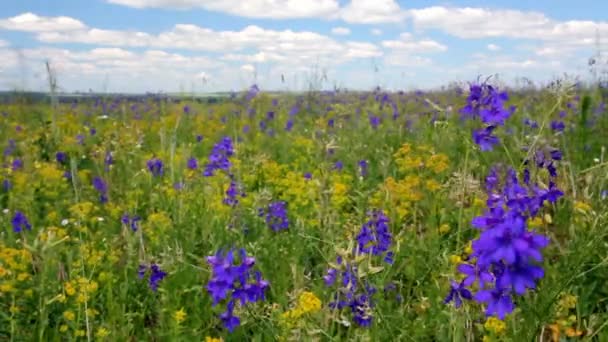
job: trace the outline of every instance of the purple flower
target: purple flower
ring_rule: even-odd
[[[31,226],[32,227],[27,218],[21,211],[16,211],[11,221],[12,227],[13,225],[13,230],[16,234],[20,232],[24,229],[31,230]]]
[[[501,289],[490,289],[486,290],[481,290],[475,294],[474,299],[480,302],[486,303],[487,307],[485,312],[487,316],[497,315],[499,319],[503,320],[507,314],[511,313],[514,309],[514,305],[510,293]]]
[[[368,172],[368,162],[365,160],[361,160],[358,162],[359,172],[361,176],[362,177],[366,177]]]
[[[108,191],[107,183],[100,177],[95,177],[92,183],[94,188],[98,191],[99,195],[100,203],[105,203],[109,200],[107,195]]]
[[[160,159],[156,158],[151,158],[153,159],[148,160],[146,164],[148,169],[152,174],[155,177],[159,177],[163,175],[164,173],[164,167],[163,163]]]
[[[444,300],[444,304],[451,303],[449,302],[454,301],[454,307],[459,308],[462,304],[462,299],[472,300],[472,296],[471,292],[464,286],[464,281],[459,283],[452,280],[451,285],[450,291]]]
[[[218,170],[223,170],[228,172],[231,166],[229,159],[234,153],[232,141],[229,137],[225,137],[214,146],[212,151],[208,158],[208,162],[205,167],[204,176],[213,176],[214,172]]]
[[[312,178],[312,174],[310,172],[306,172],[305,174],[304,172],[304,178],[307,180],[311,180]]]
[[[139,228],[139,222],[141,219],[141,217],[137,215],[131,217],[129,214],[125,213],[121,218],[121,222],[125,225],[130,227],[133,232],[137,231]]]
[[[343,168],[343,162],[341,161],[336,161],[333,168],[336,170],[341,171]]]
[[[267,226],[271,229],[276,232],[282,230],[288,229],[289,225],[289,220],[287,216],[286,202],[282,201],[278,201],[269,204],[266,210],[266,214],[265,219]],[[263,215],[264,211],[261,212]]]
[[[481,151],[491,151],[495,145],[499,143],[499,138],[491,134],[495,128],[495,126],[488,126],[488,127],[476,130],[473,131],[473,139],[475,143],[480,147]]]
[[[563,132],[565,128],[565,125],[563,121],[554,121],[556,120],[550,122],[552,123],[550,124],[551,128],[554,132]]]
[[[219,315],[224,326],[231,332],[240,324],[240,318],[233,315],[234,306],[237,302],[243,306],[250,302],[265,301],[265,293],[270,284],[263,279],[260,272],[254,272],[255,258],[248,256],[243,248],[238,253],[239,263],[235,258],[234,251],[230,250],[224,253],[220,250],[214,255],[207,257],[207,262],[211,267],[212,271],[211,278],[207,285],[207,291],[211,296],[213,301],[212,305],[215,306],[226,300],[226,311]]]
[[[361,229],[356,238],[358,246],[358,253],[377,255],[381,255],[388,251],[392,243],[392,235],[389,229],[389,220],[382,211],[377,210],[369,213],[368,215],[369,219],[366,223],[362,225]]]
[[[161,270],[157,264],[153,263],[150,265],[140,265],[138,269],[138,278],[143,279],[149,270],[150,276],[149,274],[148,284],[151,290],[155,292],[157,291],[160,282],[166,277],[167,273]]]
[[[194,170],[198,168],[198,162],[196,158],[194,157],[192,157],[188,159],[187,164],[188,169]]]
[[[11,167],[13,171],[19,170],[23,168],[24,164],[22,160],[18,158],[17,158],[13,160]]]
[[[55,156],[58,163],[63,164],[67,162],[67,154],[64,152],[60,152],[62,151],[58,152],[57,152]]]

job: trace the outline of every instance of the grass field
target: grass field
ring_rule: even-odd
[[[0,146],[3,150],[0,200],[0,341],[481,341],[608,341],[608,162],[605,151],[608,134],[607,96],[598,88],[554,84],[551,88],[519,90],[496,89],[488,84],[474,84],[466,88],[440,92],[384,93],[313,92],[304,95],[266,94],[255,87],[212,105],[149,95],[145,98],[113,97],[47,104],[15,102],[0,105]]]

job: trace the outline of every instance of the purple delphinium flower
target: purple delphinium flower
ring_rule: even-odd
[[[107,183],[100,177],[94,177],[93,181],[92,182],[93,186],[98,192],[100,197],[99,198],[101,204],[106,203],[108,200],[108,190]]]
[[[563,121],[554,121],[556,120],[550,122],[552,123],[550,124],[551,128],[554,132],[563,132],[565,128],[565,125]]]
[[[269,286],[269,283],[263,279],[260,272],[254,272],[255,258],[247,255],[244,249],[238,250],[238,263],[232,249],[225,253],[220,250],[214,255],[207,257],[207,262],[211,267],[211,278],[207,285],[207,291],[212,299],[212,305],[215,306],[224,301],[226,302],[226,311],[220,314],[220,318],[224,326],[231,332],[240,324],[240,318],[233,315],[234,307],[238,302],[242,307],[248,303],[261,301],[265,300],[265,293]]]
[[[389,220],[387,216],[385,216],[383,212],[379,210],[375,210],[368,213],[369,220],[363,224],[360,231],[356,237],[358,247],[357,252],[359,253],[377,255],[383,255],[388,251],[392,243],[392,235],[389,229]]]
[[[294,120],[292,119],[290,119],[286,122],[285,127],[285,131],[290,132],[292,129],[294,124]]]
[[[228,172],[231,166],[229,159],[234,153],[232,141],[229,137],[225,137],[214,146],[211,153],[208,158],[208,162],[205,167],[204,176],[213,176],[214,172],[218,170],[222,170]]]
[[[371,116],[369,119],[370,125],[371,125],[373,129],[377,129],[380,124],[381,124],[381,121],[380,117],[376,116]]]
[[[24,229],[29,230],[31,230],[32,227],[27,218],[21,211],[15,211],[15,213],[11,221],[12,226],[15,233],[19,233],[20,232]]]
[[[22,160],[23,159],[17,158],[15,159],[14,159],[11,165],[11,167],[13,171],[19,170],[23,168],[24,164]]]
[[[137,231],[139,228],[139,221],[141,221],[141,217],[137,215],[131,216],[129,214],[125,213],[121,218],[121,222],[125,225],[129,227],[130,227],[133,232]]]
[[[84,144],[85,136],[81,134],[78,134],[76,137],[77,143],[81,145],[83,145]]]
[[[149,160],[148,160],[146,164],[148,169],[153,176],[155,177],[159,177],[163,175],[164,173],[164,166],[163,161],[157,158],[153,158]]]
[[[306,172],[305,174],[304,172],[304,178],[307,180],[311,180],[312,178],[312,174],[310,172]]]
[[[197,169],[198,167],[198,162],[196,158],[194,157],[192,157],[188,159],[187,164],[187,168],[193,170]]]
[[[493,167],[486,180],[486,189],[488,193],[487,210],[481,215],[472,220],[472,226],[480,231],[479,237],[472,241],[471,263],[459,264],[457,270],[466,276],[460,284],[454,283],[446,301],[454,296],[454,292],[478,283],[479,289],[472,299],[486,304],[486,315],[495,315],[501,319],[514,310],[513,297],[525,294],[528,289],[534,289],[538,280],[545,275],[540,263],[543,257],[541,252],[549,243],[549,238],[528,228],[527,220],[540,214],[545,202],[553,203],[564,194],[551,179],[547,188],[531,182],[528,168],[523,171],[523,183],[519,181],[517,173],[512,169],[507,169],[503,178],[498,176],[498,167]],[[553,164],[562,158],[561,152],[554,149],[549,152],[551,157],[547,158],[544,151],[539,150],[534,156],[534,162],[527,165],[541,168],[549,166],[554,169],[550,173],[557,172]]]
[[[57,162],[61,164],[65,164],[67,162],[67,158],[68,158],[67,154],[64,152],[58,151],[55,156]]]
[[[16,144],[14,139],[10,139],[8,140],[8,144],[5,148],[3,152],[3,155],[6,156],[13,154],[16,149]]]
[[[474,130],[472,134],[474,142],[480,147],[481,151],[491,151],[495,145],[499,143],[499,138],[491,134],[496,126],[488,126],[488,127],[476,130]]]
[[[199,134],[196,136],[196,140],[199,144],[203,139],[203,136]]]
[[[368,162],[365,160],[360,160],[358,163],[359,171],[359,175],[360,173],[361,177],[366,177],[368,172]]]
[[[333,168],[336,170],[341,171],[343,168],[343,162],[341,161],[336,161]]]
[[[453,280],[452,279],[450,291],[444,300],[445,305],[446,304],[454,300],[454,307],[459,308],[462,304],[462,299],[472,300],[472,296],[471,292],[465,287],[464,282],[459,283]]]
[[[238,196],[243,197],[245,197],[245,193],[241,190],[236,181],[233,180],[232,179],[228,188],[225,193],[226,195],[227,196],[223,199],[223,203],[231,207],[235,207],[239,203]]]
[[[269,204],[265,211],[261,210],[260,214],[264,215],[264,211],[265,213],[265,219],[267,226],[271,229],[276,232],[282,230],[288,229],[289,225],[289,220],[287,214],[286,202],[282,201],[278,201]]]
[[[148,284],[151,290],[155,292],[157,291],[159,284],[167,275],[167,273],[161,270],[160,266],[155,263],[150,264],[152,265],[140,265],[138,269],[138,278],[143,279],[149,270],[150,276],[149,274]]]

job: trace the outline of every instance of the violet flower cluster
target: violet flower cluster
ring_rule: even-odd
[[[24,214],[20,211],[15,211],[15,213],[11,221],[12,226],[15,233],[19,233],[24,230],[22,229],[31,230],[32,227],[27,218],[25,214]]]
[[[326,286],[338,286],[333,301],[328,304],[331,308],[340,310],[344,308],[349,308],[355,323],[362,327],[368,327],[372,324],[374,303],[372,298],[378,290],[366,280],[367,271],[360,272],[357,263],[359,256],[366,254],[372,256],[382,256],[385,263],[393,264],[393,252],[389,250],[393,242],[389,227],[389,220],[381,210],[373,210],[368,213],[369,219],[362,226],[360,231],[356,237],[356,245],[354,252],[353,262],[347,261],[341,256],[337,257],[336,264],[329,268],[324,278]]]
[[[234,315],[234,308],[237,303],[244,307],[247,303],[251,303],[265,300],[265,293],[269,286],[269,282],[263,279],[261,273],[252,269],[255,264],[255,258],[247,255],[246,251],[243,249],[238,250],[238,262],[235,258],[234,251],[231,249],[224,253],[220,249],[215,255],[207,257],[207,261],[212,269],[212,275],[207,285],[207,290],[213,301],[213,306],[219,305],[222,301],[226,303],[226,310],[218,316],[225,327],[231,332],[240,324],[240,318]]]
[[[384,256],[384,261],[390,264],[392,264],[393,253],[389,249],[392,243],[392,235],[389,229],[389,219],[381,210],[375,210],[368,213],[369,220],[363,224],[360,231],[356,237],[357,243],[357,254],[371,254],[375,256]]]
[[[138,271],[138,275],[139,279],[144,279],[147,273],[149,273],[148,284],[151,290],[155,292],[157,291],[160,280],[161,281],[166,277],[167,273],[161,270],[159,265],[153,263],[149,265],[143,264],[139,266]]]
[[[479,146],[482,151],[488,151],[493,149],[494,145],[499,144],[499,138],[493,134],[496,127],[504,125],[506,120],[514,113],[516,107],[505,108],[505,103],[509,98],[507,92],[501,92],[496,88],[486,83],[478,84],[470,84],[470,92],[466,100],[466,104],[460,111],[463,119],[480,119],[485,127],[473,131],[472,136],[475,143]]]
[[[333,309],[341,310],[345,308],[349,308],[354,322],[361,327],[367,327],[371,326],[373,318],[373,311],[374,304],[372,300],[373,295],[377,292],[376,288],[367,283],[363,283],[363,280],[358,278],[358,267],[348,262],[343,261],[343,258],[339,256],[336,260],[336,265],[338,268],[330,268],[323,278],[327,287],[338,285],[333,301],[329,302],[329,307]]]
[[[134,232],[136,232],[139,228],[139,221],[141,221],[141,217],[139,215],[135,215],[131,216],[127,213],[125,213],[121,218],[121,222],[126,226],[130,227],[130,229]]]
[[[97,191],[99,194],[99,199],[100,203],[105,204],[108,200],[108,187],[106,182],[100,177],[95,177],[92,182],[93,186]]]
[[[159,177],[163,175],[164,173],[164,166],[162,160],[161,160],[157,158],[153,158],[147,161],[147,167],[151,174],[155,177]]]
[[[287,214],[287,203],[284,201],[275,201],[277,202],[270,203],[267,208],[260,208],[258,214],[259,217],[265,216],[266,223],[269,228],[276,232],[288,229],[289,225],[289,220]]]
[[[460,283],[452,282],[451,290],[444,302],[454,301],[456,307],[460,306],[462,299],[473,299],[486,305],[486,315],[502,319],[514,310],[514,297],[524,295],[528,289],[535,289],[537,280],[544,276],[541,251],[550,243],[548,237],[529,229],[527,225],[528,219],[537,216],[546,203],[554,203],[564,194],[557,187],[553,179],[557,174],[550,170],[549,186],[545,188],[530,181],[530,172],[526,169],[521,180],[513,169],[507,169],[502,180],[495,166],[486,177],[486,189],[488,193],[487,208],[484,214],[473,219],[472,224],[481,233],[472,243],[473,252],[470,257],[470,263],[459,264],[458,271],[466,276]],[[554,168],[553,163],[561,158],[561,153],[553,151],[550,161],[539,154],[535,157],[537,167]],[[473,296],[469,290],[477,282],[478,290]]]
[[[213,176],[216,171],[221,170],[228,172],[230,171],[231,163],[229,159],[234,153],[234,150],[232,140],[228,137],[224,137],[221,141],[214,145],[211,153],[208,158],[208,163],[205,165],[204,176],[208,177]]]

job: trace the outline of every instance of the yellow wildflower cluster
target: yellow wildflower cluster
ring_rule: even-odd
[[[31,277],[30,271],[31,267],[32,257],[31,253],[25,249],[18,249],[7,247],[0,243],[0,298],[6,293],[9,293],[15,291],[18,285],[30,279]]]
[[[408,143],[406,143],[394,154],[395,162],[399,170],[404,173],[407,173],[411,171],[424,170],[429,170],[438,175],[448,169],[449,165],[448,157],[444,154],[439,153],[439,154],[434,153],[431,147],[424,145],[413,147]]]
[[[393,155],[399,171],[403,174],[403,178],[396,179],[392,177],[387,177],[376,193],[372,196],[371,204],[377,207],[384,207],[391,208],[398,218],[403,218],[412,212],[414,203],[418,202],[425,198],[425,194],[431,194],[436,192],[442,188],[441,182],[437,178],[441,176],[449,167],[449,161],[447,155],[434,153],[430,147],[426,146],[412,147],[410,144],[406,143]]]
[[[64,283],[64,292],[63,296],[60,296],[59,301],[64,302],[69,298],[74,298],[78,304],[82,304],[90,300],[90,296],[94,294],[98,289],[98,284],[95,280],[90,280],[84,277],[79,277]],[[94,316],[96,313],[94,311],[89,312],[90,316]]]
[[[555,323],[549,325],[548,328],[551,333],[551,339],[555,342],[560,341],[561,334],[564,334],[570,338],[582,336],[583,332],[576,327],[578,320],[576,315],[570,313],[576,310],[577,300],[576,296],[569,294],[562,294],[557,304],[555,315],[556,319]]]
[[[321,308],[322,302],[313,292],[304,291],[298,298],[297,304],[294,308],[283,313],[281,316],[282,321],[286,326],[291,327],[297,326],[300,318],[307,314],[318,312]]]

